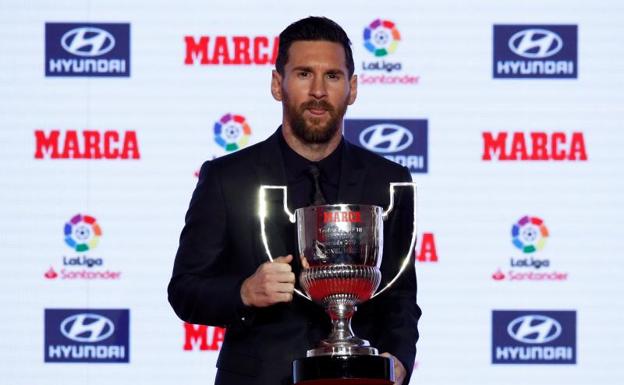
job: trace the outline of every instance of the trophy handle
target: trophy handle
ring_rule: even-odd
[[[268,244],[268,238],[266,234],[266,224],[265,224],[267,213],[266,194],[266,190],[283,190],[283,210],[287,215],[290,222],[294,224],[296,221],[295,214],[288,209],[287,202],[287,186],[267,185],[261,185],[259,189],[259,200],[258,204],[261,229],[261,236],[265,251],[268,258],[272,263],[274,260]],[[311,298],[299,290],[295,288],[295,293],[304,298],[311,300]]]
[[[392,286],[408,266],[411,258],[413,258],[413,252],[416,242],[417,231],[416,226],[416,182],[391,182],[389,190],[390,194],[390,202],[388,208],[383,212],[382,217],[384,221],[388,219],[389,215],[394,208],[394,197],[395,187],[411,187],[413,191],[413,229],[409,248],[406,255],[402,261],[400,269],[393,279],[370,298],[374,298],[382,293]]]

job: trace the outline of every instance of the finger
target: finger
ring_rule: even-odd
[[[406,371],[402,364],[396,357],[389,353],[385,352],[380,355],[382,356],[394,359],[393,360],[395,377],[395,384],[401,384],[404,380],[406,375]]]
[[[278,272],[273,272],[272,276],[270,278],[279,283],[288,283],[293,284],[297,281],[296,280],[295,274],[291,271],[283,271]]]
[[[267,273],[287,273],[292,272],[292,268],[290,264],[284,263],[267,263],[267,264],[264,268]]]
[[[380,355],[388,358],[391,358],[393,362],[393,368],[395,373],[395,377],[398,373],[398,363],[399,363],[398,359],[391,354],[387,352],[385,352],[380,354]]]
[[[273,286],[273,290],[278,293],[292,293],[294,290],[294,284],[290,283],[279,283]]]
[[[393,361],[393,369],[395,369],[396,369],[396,362],[396,361],[392,355],[386,352],[384,352],[379,355],[387,358],[391,358]],[[396,372],[396,370],[395,370],[395,374]]]
[[[273,300],[274,303],[281,302],[291,302],[293,298],[293,294],[291,293],[275,293],[275,294],[271,296]]]
[[[276,293],[290,293],[294,291],[294,284],[292,283],[282,283],[273,281],[275,282],[266,283],[264,290],[268,295],[272,295]]]
[[[292,255],[290,254],[286,256],[281,256],[273,259],[273,263],[278,263],[287,264],[291,262],[292,260]]]

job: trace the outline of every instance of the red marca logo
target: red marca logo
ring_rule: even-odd
[[[275,64],[278,52],[279,37],[270,38],[266,36],[246,37],[248,36],[185,36],[186,54],[184,63],[187,65],[198,63],[202,65],[262,65]]]
[[[494,134],[491,132],[483,132],[483,151],[482,160],[487,161],[493,160],[510,161],[584,161],[588,160],[583,133],[579,132],[574,132],[570,134],[562,132],[554,132],[550,133],[540,132],[533,132],[529,133],[519,132],[507,133],[509,132],[501,132]]]
[[[323,212],[323,223],[340,222],[344,222],[357,223],[361,222],[361,216],[360,212],[354,211],[341,211],[343,212],[335,211],[331,212]]]
[[[185,335],[185,341],[183,349],[187,351],[198,349],[202,351],[218,351],[220,348],[225,336],[225,330],[224,328],[201,325],[197,325],[186,323],[184,323]]]
[[[420,242],[420,249],[415,249],[415,253],[416,261],[421,262],[438,262],[438,256],[435,242],[435,238],[433,233],[423,233]]]
[[[136,132],[134,131],[104,131],[88,130],[80,131],[70,130],[64,131],[56,130],[52,130],[47,133],[42,130],[35,130],[36,147],[34,155],[35,159],[140,159],[139,147]]]

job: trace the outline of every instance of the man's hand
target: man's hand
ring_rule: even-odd
[[[259,266],[255,273],[243,282],[240,292],[243,303],[248,306],[261,307],[266,307],[281,302],[288,302],[292,301],[295,281],[295,276],[289,263],[292,261],[292,255],[288,255],[276,258],[271,262],[267,262]]]
[[[403,382],[407,374],[406,370],[400,361],[390,353],[385,352],[380,355],[383,356],[388,357],[393,359],[394,365],[395,380],[394,384],[397,385],[402,385]]]

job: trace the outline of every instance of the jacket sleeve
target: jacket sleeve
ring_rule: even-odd
[[[421,312],[416,301],[417,289],[413,250],[408,258],[408,263],[404,271],[392,287],[378,297],[379,302],[375,306],[379,306],[377,313],[380,318],[377,325],[381,329],[378,348],[382,352],[386,351],[398,358],[406,369],[407,376],[403,384],[408,385],[414,365],[418,335],[417,325]],[[390,242],[385,251],[389,254],[384,256],[384,261],[386,257],[392,262],[381,266],[384,277],[393,277],[398,271],[409,247],[413,228],[413,209],[415,203],[412,198],[412,189],[408,187],[396,188],[397,201],[394,213],[391,213],[388,225],[390,229],[384,242]],[[404,168],[403,182],[411,182],[412,178],[408,170]]]
[[[210,162],[205,162],[201,169],[198,183],[193,194],[185,219],[185,224],[181,234],[179,246],[175,259],[172,276],[168,286],[168,299],[176,314],[183,320],[190,323],[229,327],[245,321],[245,316],[249,310],[243,303],[240,294],[240,288],[245,277],[231,269],[232,263],[228,263],[228,253],[227,212],[218,168]]]

